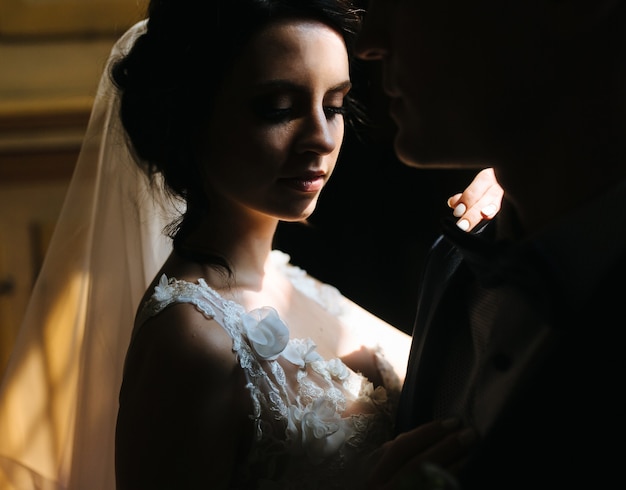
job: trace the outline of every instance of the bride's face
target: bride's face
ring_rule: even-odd
[[[217,98],[208,133],[205,169],[207,190],[211,204],[222,211],[232,210],[291,221],[304,219],[313,212],[320,192],[332,173],[338,157],[344,133],[344,99],[350,88],[348,55],[344,41],[337,32],[317,21],[286,20],[272,24],[254,37],[237,61]]]

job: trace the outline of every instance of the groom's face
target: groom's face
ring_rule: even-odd
[[[418,166],[467,166],[480,165],[492,155],[499,128],[510,125],[513,115],[508,112],[519,103],[515,97],[525,85],[524,80],[538,44],[532,29],[535,21],[525,24],[537,13],[535,8],[545,0],[526,0],[519,2],[506,0],[371,0],[363,29],[357,47],[357,54],[364,59],[379,60],[382,66],[383,86],[390,99],[390,113],[397,126],[395,148],[398,155],[406,164]]]

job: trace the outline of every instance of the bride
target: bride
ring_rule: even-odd
[[[318,198],[333,171],[351,112],[350,49],[360,16],[348,0],[303,0],[186,2],[165,0],[151,2],[147,20],[130,29],[115,46],[100,86],[74,177],[0,392],[0,489],[113,489],[117,489],[166,488],[339,488],[358,482],[369,454],[391,436],[396,397],[403,379],[410,338],[289,263],[289,257],[271,247],[278,221],[304,221],[314,210]],[[494,199],[486,189],[477,207]]]

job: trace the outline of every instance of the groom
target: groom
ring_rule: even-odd
[[[424,481],[433,488],[492,489],[525,489],[613,488],[624,479],[626,409],[622,393],[625,375],[623,342],[626,256],[626,58],[626,0],[371,0],[357,51],[361,58],[379,62],[397,132],[394,143],[397,156],[407,165],[422,168],[470,168],[478,162],[492,166],[512,206],[482,233],[466,235],[449,225],[434,246],[422,280],[411,354],[398,417],[400,436],[384,447],[384,454],[371,479],[372,488],[413,488],[412,483]]]

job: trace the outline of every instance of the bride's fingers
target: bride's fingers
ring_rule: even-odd
[[[399,470],[417,459],[424,454],[428,454],[450,435],[458,433],[463,430],[459,419],[450,419],[441,421],[434,421],[399,435],[395,439],[384,444],[379,453],[379,459],[373,466],[373,470],[370,474],[370,488],[378,488],[386,482],[391,481]]]
[[[483,220],[487,219],[491,219],[500,211],[503,194],[503,189],[496,184],[490,188],[472,205],[468,207],[461,198],[459,203],[454,207],[453,215],[458,218],[457,223],[458,227],[465,231],[469,231]]]
[[[452,196],[448,200],[448,206],[453,209],[453,215],[458,218],[457,222],[457,226],[465,231],[469,231],[483,220],[492,218],[500,211],[504,191],[497,182],[493,169],[487,168],[478,173],[470,184],[462,193],[458,193]]]
[[[441,435],[439,440],[433,440],[426,437],[427,444],[422,444],[420,450],[412,452],[410,458],[403,457],[397,458],[392,461],[386,460],[383,464],[388,465],[385,472],[379,472],[371,488],[386,490],[410,488],[439,488],[447,490],[452,490],[457,488],[454,476],[462,461],[466,459],[469,452],[477,439],[474,429],[465,428]]]
[[[463,195],[462,193],[458,193],[448,198],[447,204],[450,208],[454,210],[460,202]]]
[[[467,428],[451,433],[419,454],[407,461],[395,475],[408,474],[414,474],[420,470],[424,463],[428,463],[436,465],[451,474],[453,474],[457,472],[462,461],[466,459],[469,452],[478,439],[475,430],[470,428]]]

